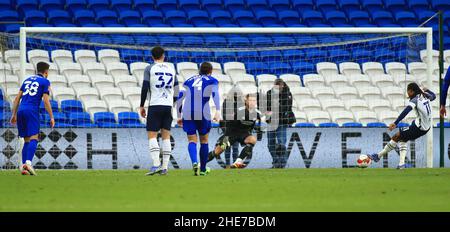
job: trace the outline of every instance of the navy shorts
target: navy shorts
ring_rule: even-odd
[[[17,124],[19,135],[19,136],[23,138],[26,137],[30,137],[34,135],[39,134],[40,129],[39,112],[34,110],[26,109],[22,110],[17,111]]]
[[[172,114],[172,107],[170,106],[149,106],[147,116],[147,120],[146,127],[147,131],[157,132],[161,130],[159,129],[164,129],[169,130],[171,129],[172,121],[173,121]]]
[[[197,130],[199,135],[205,135],[209,133],[211,128],[211,121],[209,120],[204,119],[202,120],[184,120],[183,118],[183,129],[188,135],[192,135],[197,134]]]
[[[420,129],[416,126],[414,122],[408,127],[400,128],[400,141],[405,142],[409,141],[410,140],[414,140],[425,135],[428,131],[429,130],[424,131]]]

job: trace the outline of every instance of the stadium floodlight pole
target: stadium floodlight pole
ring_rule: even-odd
[[[194,27],[190,28],[176,27],[127,27],[119,28],[113,27],[20,27],[20,75],[23,80],[25,77],[26,51],[26,41],[27,33],[52,33],[56,34],[61,33],[75,34],[79,33],[104,34],[134,33],[149,34],[231,34],[263,34],[267,33],[286,34],[358,34],[362,33],[385,34],[426,34],[426,49],[427,59],[425,63],[427,64],[427,84],[430,89],[432,85],[432,46],[433,40],[432,33],[433,31],[431,27],[390,27],[384,28],[362,27],[345,27],[339,28],[335,27],[311,28],[313,27],[305,28],[301,27],[285,28],[276,27],[276,28],[267,27],[263,28],[244,28],[240,27],[218,28]],[[433,129],[432,126],[427,134],[426,165],[429,168],[433,167]]]

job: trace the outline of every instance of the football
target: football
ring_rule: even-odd
[[[357,166],[360,168],[367,168],[371,163],[371,159],[366,155],[360,155],[357,161]]]

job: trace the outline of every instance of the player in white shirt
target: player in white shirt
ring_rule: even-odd
[[[163,175],[167,174],[168,164],[171,154],[170,132],[172,121],[172,109],[174,101],[173,97],[178,95],[178,83],[173,66],[168,63],[164,62],[165,57],[163,48],[157,46],[152,49],[152,58],[155,63],[145,68],[144,75],[143,86],[141,92],[141,99],[139,112],[142,117],[147,117],[146,127],[148,134],[150,154],[153,161],[153,165],[150,170],[146,175],[153,175],[159,173]],[[163,156],[162,166],[159,156],[160,156],[160,147],[157,138],[159,130],[161,132],[162,142],[161,144]],[[144,106],[148,93],[150,91],[150,99],[148,113],[146,113]]]
[[[409,127],[401,128],[391,139],[389,143],[385,146],[383,150],[376,154],[368,155],[373,161],[377,162],[385,155],[389,152],[395,149],[398,143],[400,154],[400,160],[397,169],[404,169],[406,166],[405,161],[407,150],[407,146],[406,142],[410,140],[414,140],[426,134],[429,130],[431,126],[431,109],[432,109],[430,101],[435,100],[436,96],[432,91],[426,89],[422,90],[416,83],[410,83],[407,87],[407,93],[410,100],[408,105],[394,122],[388,126],[390,131],[396,128],[398,124],[410,111],[415,110],[417,117]]]

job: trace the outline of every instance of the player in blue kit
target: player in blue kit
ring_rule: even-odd
[[[17,124],[19,135],[20,137],[24,138],[24,143],[22,151],[22,164],[19,168],[23,175],[36,175],[36,173],[32,166],[32,160],[37,147],[38,139],[38,135],[40,130],[39,113],[39,107],[43,98],[45,108],[50,117],[50,125],[53,129],[55,123],[49,99],[50,83],[47,79],[49,67],[49,64],[40,61],[36,66],[38,74],[28,77],[23,83],[13,103],[13,112],[11,120],[11,124]]]
[[[201,63],[199,75],[192,76],[184,82],[184,90],[180,92],[177,104],[178,119],[178,123],[187,134],[189,144],[188,145],[188,150],[193,165],[194,175],[206,175],[210,172],[206,167],[209,152],[208,143],[208,136],[211,126],[211,113],[209,103],[211,97],[213,97],[214,105],[215,103],[216,112],[213,118],[215,122],[220,120],[220,98],[218,88],[218,80],[211,76],[213,68],[211,64],[207,62]],[[201,144],[200,149],[200,173],[198,172],[197,149],[197,141],[198,143],[197,131],[199,135]]]

